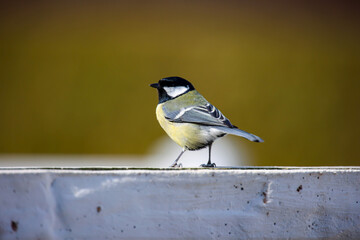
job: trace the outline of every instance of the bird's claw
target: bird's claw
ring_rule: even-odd
[[[182,166],[183,168],[182,163],[176,164],[178,163],[175,163],[173,164],[169,167],[174,168],[182,168]]]
[[[201,164],[200,167],[208,167],[206,168],[216,167],[216,164],[214,163],[210,163],[212,164]]]

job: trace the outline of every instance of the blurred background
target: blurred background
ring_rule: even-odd
[[[86,164],[86,160],[93,159],[99,166],[109,160],[109,165],[153,165],[144,163],[144,159],[155,164],[159,155],[166,159],[165,167],[171,163],[181,151],[180,147],[161,139],[166,135],[156,120],[157,92],[148,85],[166,76],[180,76],[189,80],[210,102],[216,106],[238,127],[262,137],[266,142],[258,145],[238,137],[228,136],[213,145],[213,150],[218,151],[232,145],[234,152],[239,152],[238,160],[235,154],[233,165],[280,165],[303,166],[330,165],[359,165],[360,149],[360,109],[360,30],[360,3],[355,1],[128,1],[1,1],[0,6],[0,164],[29,165],[42,157],[46,165],[67,164],[75,159]],[[218,165],[224,165],[228,150],[215,158]],[[207,149],[200,155],[204,164],[207,160]],[[175,152],[170,154],[166,152],[170,143]]]

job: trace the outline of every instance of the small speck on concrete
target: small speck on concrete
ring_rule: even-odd
[[[267,193],[265,192],[263,192],[262,195],[264,198],[263,197],[263,202],[265,205],[268,201],[267,197]]]
[[[14,221],[11,221],[11,227],[14,232],[17,232],[18,228],[18,222]]]
[[[100,213],[102,209],[101,206],[97,206],[96,211],[98,212],[96,213]]]

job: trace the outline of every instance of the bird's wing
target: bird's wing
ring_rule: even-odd
[[[218,109],[209,103],[198,106],[192,106],[185,108],[183,108],[178,111],[169,112],[164,107],[165,118],[171,122],[184,123],[193,123],[210,126],[221,126],[231,128],[235,128],[231,123]]]
[[[261,138],[255,135],[239,129],[236,126],[232,125],[230,121],[215,107],[209,103],[199,106],[192,106],[182,109],[178,111],[169,111],[164,107],[163,109],[165,114],[165,118],[171,122],[182,123],[194,123],[203,125],[210,126],[225,133],[240,136],[254,142],[264,142]]]

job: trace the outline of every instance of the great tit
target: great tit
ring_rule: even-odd
[[[207,164],[202,164],[201,167],[216,167],[215,163],[211,163],[211,148],[213,141],[228,134],[240,136],[254,142],[264,142],[261,138],[252,134],[239,129],[235,126],[215,107],[206,100],[194,87],[190,82],[180,77],[168,77],[160,80],[156,83],[149,85],[158,90],[158,97],[159,101],[156,110],[156,116],[161,126],[173,141],[182,147],[182,151],[170,167],[176,167],[179,159],[186,150],[198,150],[208,146],[209,150],[209,158]]]

